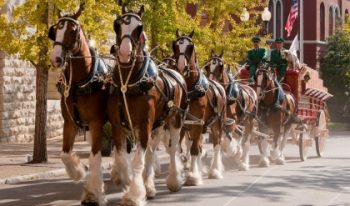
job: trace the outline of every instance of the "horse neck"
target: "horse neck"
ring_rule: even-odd
[[[222,72],[222,80],[220,82],[224,87],[226,90],[229,84],[230,83],[231,83],[227,72],[224,70],[222,70],[223,74]],[[233,80],[232,84],[234,82]]]
[[[79,51],[72,56],[75,57],[83,57],[81,58],[74,58],[70,60],[69,61],[68,65],[69,69],[72,68],[72,81],[75,82],[80,82],[86,79],[89,75],[92,68],[92,60],[90,50],[84,35],[82,31],[80,33],[80,37],[81,45]]]
[[[197,67],[196,58],[194,53],[191,58],[190,67],[190,75],[186,77],[185,78],[186,83],[189,89],[193,87],[197,82],[201,71]]]
[[[271,84],[265,88],[265,91],[270,91],[266,93],[265,92],[265,96],[262,100],[262,102],[266,105],[274,105],[274,104],[276,100],[277,90],[276,91],[277,87],[274,82],[275,81],[271,80]]]

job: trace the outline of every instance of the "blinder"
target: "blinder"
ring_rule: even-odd
[[[58,24],[54,25],[49,28],[48,37],[53,41],[55,41],[56,37],[56,35],[55,26]]]

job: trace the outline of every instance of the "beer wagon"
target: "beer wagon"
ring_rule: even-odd
[[[328,136],[327,121],[329,117],[326,102],[332,95],[328,93],[328,89],[323,85],[323,81],[320,77],[318,71],[307,66],[303,65],[300,69],[288,69],[284,80],[282,84],[284,90],[289,91],[293,94],[298,104],[298,117],[301,121],[303,125],[295,125],[291,133],[292,134],[288,141],[298,145],[299,149],[300,159],[304,162],[307,158],[308,149],[315,143],[317,156],[319,157],[323,157]],[[240,79],[247,80],[249,75],[249,71],[243,68],[240,72]]]

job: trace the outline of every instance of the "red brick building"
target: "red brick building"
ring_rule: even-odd
[[[268,32],[272,33],[272,38],[281,37],[285,38],[287,41],[286,46],[287,48],[296,35],[304,34],[302,38],[300,35],[301,47],[303,44],[303,51],[300,52],[300,59],[304,60],[303,62],[314,68],[319,69],[321,59],[324,54],[327,43],[326,41],[328,37],[334,34],[337,29],[341,28],[343,23],[345,22],[350,11],[350,0],[298,0],[299,4],[299,16],[295,24],[290,37],[286,37],[287,33],[284,29],[285,22],[286,23],[291,6],[292,0],[269,0],[269,9],[272,14],[272,17],[269,23]],[[303,32],[301,30],[303,27]],[[304,54],[302,58],[302,53]]]

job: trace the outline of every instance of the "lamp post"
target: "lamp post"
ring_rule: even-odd
[[[262,11],[261,17],[264,23],[264,34],[266,35],[268,32],[268,24],[271,19],[271,13],[268,9],[268,7],[265,7],[263,13]]]
[[[249,13],[246,8],[243,8],[243,11],[241,15],[240,14],[240,19],[243,23],[244,22],[248,21],[250,17]]]

